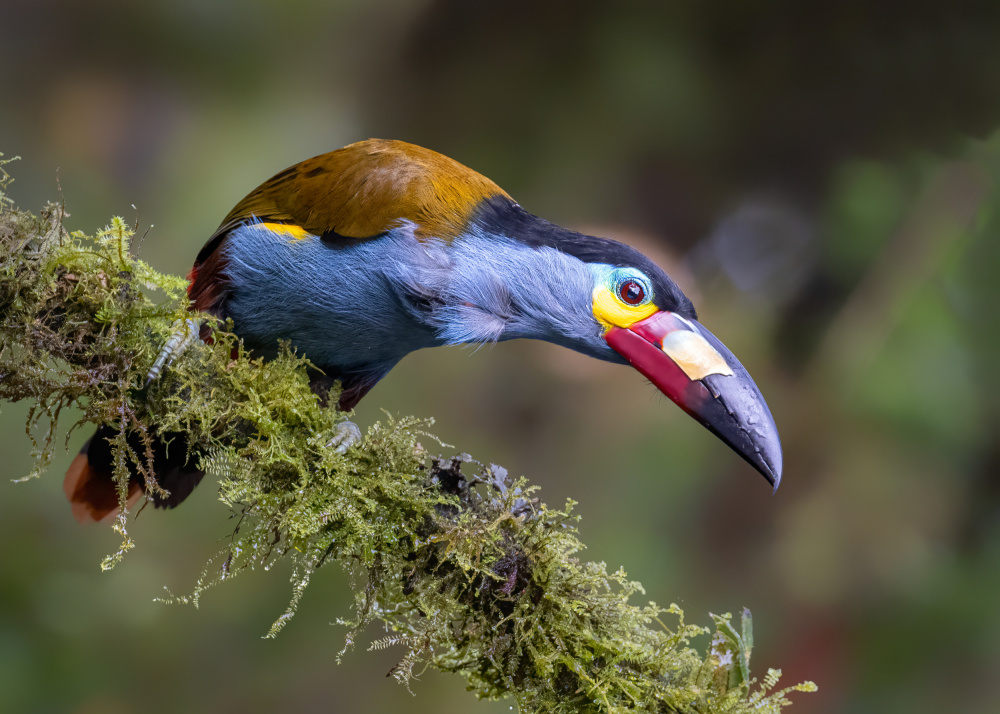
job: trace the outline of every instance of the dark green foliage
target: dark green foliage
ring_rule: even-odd
[[[143,388],[145,375],[175,320],[187,314],[181,278],[161,275],[130,254],[132,231],[118,217],[93,239],[62,230],[63,207],[51,204],[38,216],[5,207],[0,192],[0,400],[31,400],[28,433],[45,432],[36,442],[36,476],[43,471],[53,453],[60,412],[71,404],[83,412],[77,424],[117,426],[117,474],[123,508],[114,526],[123,536],[122,548],[102,564],[111,568],[131,546],[124,503],[128,461],[146,474],[148,492],[158,489],[147,454],[130,450],[126,433],[185,432],[200,466],[220,481],[220,495],[238,517],[230,543],[206,568],[191,597],[171,599],[196,603],[205,589],[252,567],[267,567],[283,556],[295,563],[290,608],[271,626],[272,637],[288,622],[315,569],[338,561],[358,584],[347,644],[370,622],[382,621],[390,634],[371,647],[402,647],[403,655],[392,673],[403,682],[426,665],[462,674],[479,697],[511,697],[524,712],[611,712],[616,711],[773,712],[788,704],[787,692],[813,690],[811,683],[772,692],[780,673],[771,669],[761,683],[749,674],[752,634],[747,610],[738,631],[727,616],[714,616],[716,629],[706,656],[691,647],[692,639],[709,631],[686,623],[680,608],[629,604],[643,589],[620,571],[608,574],[603,563],[581,562],[571,502],[561,509],[546,506],[524,479],[512,479],[500,466],[480,464],[468,456],[431,457],[425,423],[406,417],[373,426],[362,443],[342,456],[325,447],[337,423],[348,416],[320,403],[309,389],[308,362],[287,348],[269,363],[247,356],[226,325],[217,325],[212,345],[197,343],[151,387]],[[148,295],[155,288],[167,297],[157,304]]]

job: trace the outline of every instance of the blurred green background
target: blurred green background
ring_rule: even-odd
[[[21,156],[11,194],[26,209],[63,196],[73,228],[92,232],[116,213],[149,227],[140,255],[161,270],[186,273],[199,247],[234,203],[259,182],[295,161],[371,136],[400,138],[441,151],[493,178],[529,210],[561,224],[629,241],[661,262],[691,294],[705,323],[740,357],[765,393],[784,438],[786,479],[778,493],[633,372],[535,342],[430,351],[406,358],[360,405],[362,427],[389,412],[433,416],[441,439],[541,484],[548,502],[578,499],[587,558],[625,567],[662,605],[676,600],[694,621],[746,605],[755,613],[757,673],[781,666],[787,683],[812,678],[821,691],[796,697],[796,712],[1000,712],[1000,375],[1000,3],[794,2],[639,3],[448,0],[243,0],[5,0],[0,3],[0,151]],[[395,653],[357,650],[336,666],[344,630],[328,623],[348,613],[349,584],[336,566],[317,575],[293,623],[274,641],[260,639],[291,595],[285,569],[254,573],[205,597],[201,610],[153,603],[164,587],[184,594],[233,525],[208,485],[173,513],[145,511],[131,531],[139,545],[115,571],[102,575],[97,564],[119,542],[109,528],[78,526],[60,492],[69,453],[39,482],[0,485],[0,710],[15,712],[502,712],[509,702],[476,702],[458,678],[427,672],[410,693],[387,678]],[[15,479],[30,468],[23,405],[3,405],[2,475]],[[88,435],[75,432],[69,440],[71,454]]]

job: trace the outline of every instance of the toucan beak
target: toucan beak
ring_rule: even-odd
[[[713,335],[696,321],[688,320],[668,311],[660,311],[625,328],[612,327],[603,335],[609,345],[681,408],[715,434],[762,474],[776,490],[780,482],[782,470],[782,451],[777,429],[769,409],[754,381],[733,354]]]

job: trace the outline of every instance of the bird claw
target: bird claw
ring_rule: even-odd
[[[176,320],[172,326],[171,335],[164,345],[146,376],[145,387],[155,380],[181,356],[199,336],[201,325],[200,321],[190,318]]]
[[[357,425],[350,421],[343,421],[336,425],[333,436],[326,446],[328,448],[334,447],[334,453],[343,454],[350,448],[358,443],[362,437],[360,429]]]

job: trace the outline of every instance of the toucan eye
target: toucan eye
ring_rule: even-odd
[[[625,303],[629,305],[637,305],[643,302],[646,295],[643,286],[638,282],[634,280],[625,280],[619,286],[618,290],[620,299]]]

